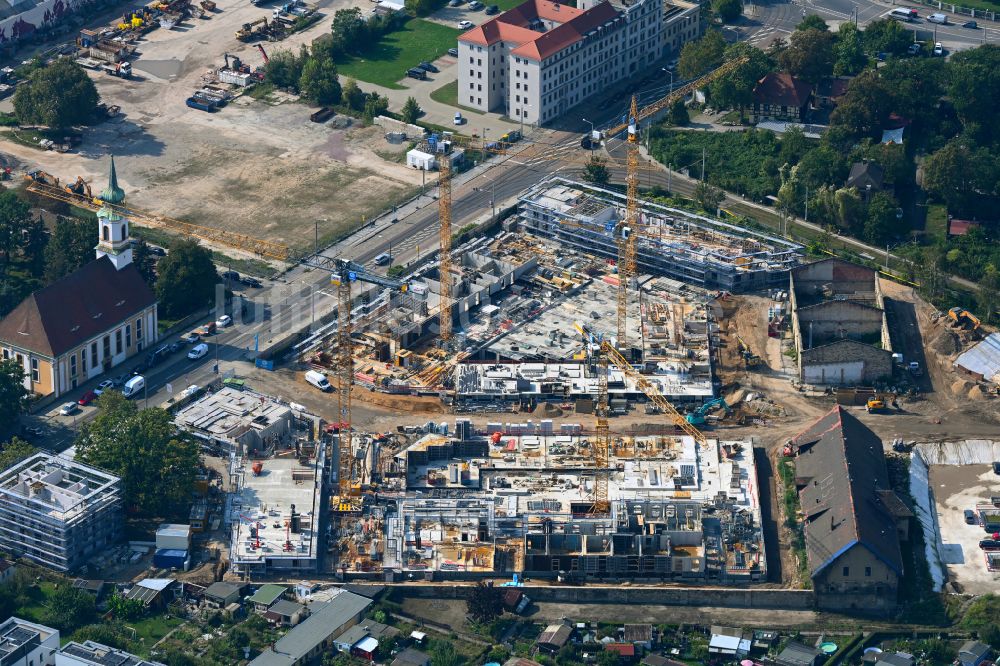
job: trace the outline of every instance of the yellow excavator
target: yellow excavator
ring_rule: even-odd
[[[243,24],[241,28],[235,33],[237,39],[244,42],[252,40],[254,37],[267,31],[268,22],[266,17],[262,17],[251,22]],[[262,26],[262,29],[256,29],[258,26]]]

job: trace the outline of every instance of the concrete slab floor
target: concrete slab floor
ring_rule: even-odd
[[[968,592],[983,593],[1000,591],[1000,573],[987,571],[984,553],[979,547],[979,541],[989,537],[981,524],[971,525],[965,523],[964,510],[989,503],[989,498],[1000,494],[1000,477],[994,474],[990,465],[935,465],[930,467],[930,484],[935,497],[938,522],[940,527],[939,550],[951,580],[958,583]]]

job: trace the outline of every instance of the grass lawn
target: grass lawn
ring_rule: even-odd
[[[27,620],[37,622],[44,622],[44,617],[45,607],[49,599],[55,591],[55,585],[51,582],[45,581],[39,583],[37,587],[30,587],[29,594],[31,599],[31,603],[19,608],[17,614],[21,617]]]
[[[422,61],[431,61],[446,53],[447,49],[456,47],[460,30],[421,19],[410,19],[402,29],[388,34],[372,45],[361,55],[344,57],[337,62],[339,74],[392,89],[405,89],[397,81],[405,77],[407,70]]]
[[[499,9],[502,11],[506,11],[515,7],[523,3],[526,0],[493,0],[490,2],[486,2],[483,0],[487,6],[494,4],[498,5]]]
[[[481,111],[465,106],[458,104],[458,81],[453,81],[433,91],[430,95],[431,99],[440,103],[461,109],[470,113],[474,113],[478,115],[484,115]]]
[[[1000,11],[1000,3],[992,0],[961,0],[955,3],[957,5],[979,10],[986,10],[995,12]]]
[[[925,232],[928,239],[933,242],[942,241],[946,240],[947,232],[947,211],[946,206],[938,204],[928,206],[925,228]]]
[[[168,634],[173,629],[183,624],[183,620],[176,617],[168,617],[164,615],[158,615],[149,617],[136,622],[126,623],[128,626],[134,628],[136,633],[136,640],[140,642],[147,651],[154,644]]]

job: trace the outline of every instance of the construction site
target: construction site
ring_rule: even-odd
[[[594,431],[579,424],[527,423],[492,423],[483,429],[459,419],[452,436],[432,432],[416,439],[391,456],[384,453],[385,437],[363,436],[359,482],[362,488],[379,488],[377,498],[365,504],[359,520],[342,521],[334,536],[338,545],[336,566],[345,574],[382,572],[386,578],[419,575],[437,579],[513,573],[566,580],[604,579],[669,580],[731,584],[765,580],[766,570],[757,477],[750,441],[723,441],[673,433],[613,437],[607,484],[607,511],[595,510],[595,494],[601,473],[593,469],[594,448],[600,445]]]
[[[175,417],[176,425],[203,440],[228,463],[230,492],[226,497],[222,521],[230,530],[230,562],[234,571],[245,576],[275,573],[309,572],[317,569],[326,448],[319,443],[319,420],[270,397],[224,386],[218,392],[209,394],[178,411]]]

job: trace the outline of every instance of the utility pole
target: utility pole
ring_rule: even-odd
[[[809,196],[808,190],[808,186],[805,186],[805,213],[804,218],[805,222],[808,222],[808,205],[809,201],[808,194]]]
[[[706,150],[707,149],[703,148],[702,162],[701,177],[701,181],[704,182],[705,178],[705,168],[706,154]]]
[[[668,173],[667,171],[668,178],[668,182],[667,191],[672,194],[671,186],[672,178],[672,162],[668,166]]]
[[[320,222],[317,220],[315,222],[315,232],[314,251],[317,255],[318,253],[319,231],[318,227]]]

